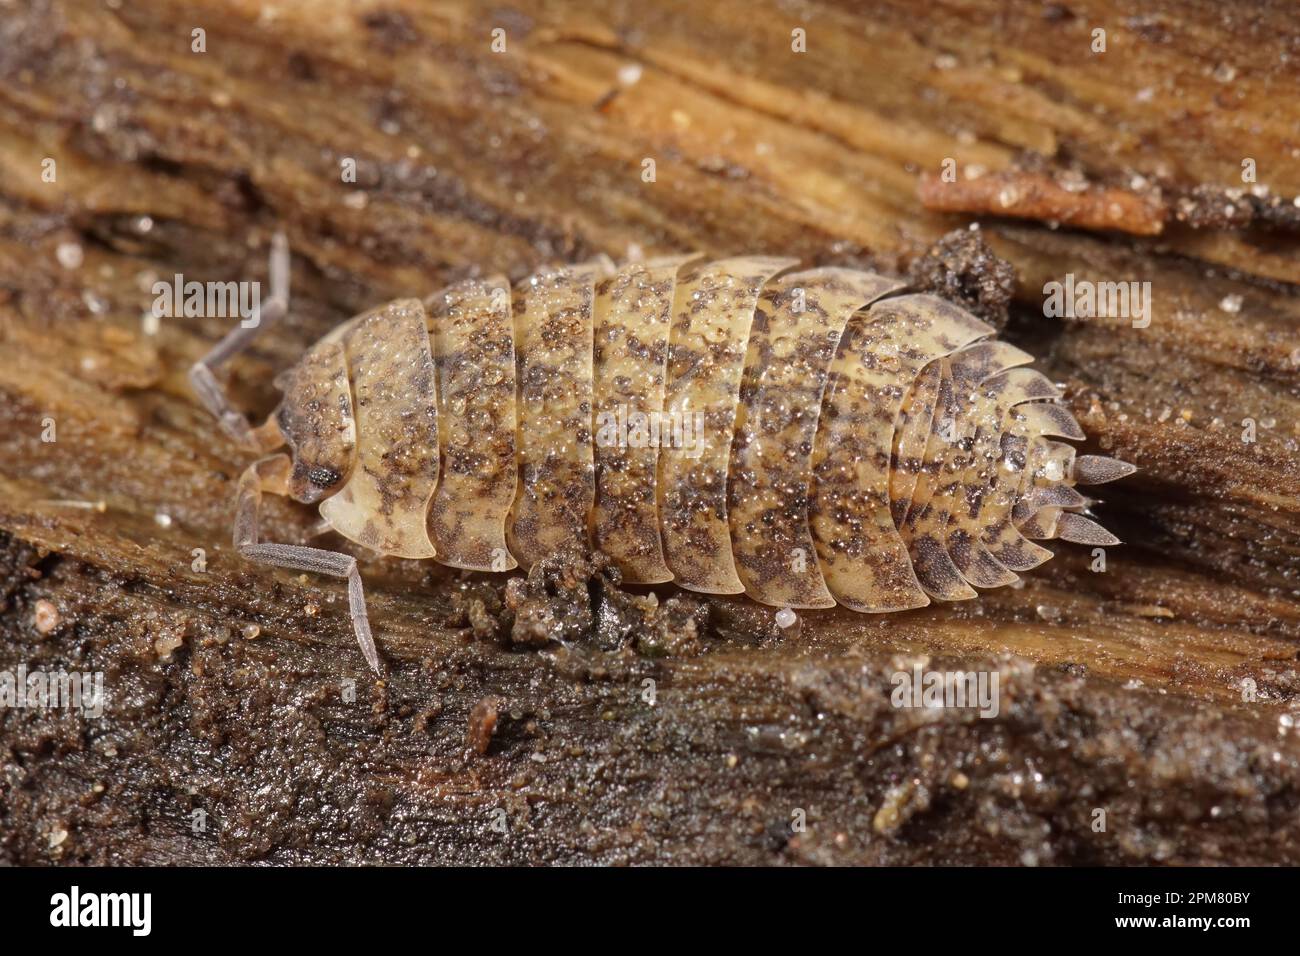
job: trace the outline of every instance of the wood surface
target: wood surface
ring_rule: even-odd
[[[0,23],[0,668],[102,670],[110,699],[101,718],[33,708],[0,710],[0,861],[15,863],[1300,863],[1300,244],[1284,209],[1300,190],[1300,27],[1289,4],[1188,2],[552,3],[4,0]],[[226,378],[240,405],[263,418],[278,402],[271,378],[330,328],[363,308],[473,275],[522,277],[545,264],[685,252],[777,254],[904,273],[944,234],[971,223],[1018,277],[1006,338],[1035,354],[1091,436],[1085,448],[1138,464],[1139,474],[1101,489],[1098,518],[1122,538],[1097,574],[1088,548],[1066,544],[1018,587],[895,616],[808,611],[787,631],[751,602],[618,587],[593,559],[562,555],[522,586],[419,562],[360,559],[387,677],[374,680],[354,645],[340,584],[243,563],[229,546],[235,480],[249,460],[195,403],[184,374],[230,325],[222,318],[145,320],[155,279],[263,280],[269,235],[284,228],[294,254],[291,316],[233,363]],[[1167,214],[1156,236],[985,213],[927,211],[917,185],[951,158],[963,173],[1071,178],[1159,203]],[[1001,713],[893,708],[890,676],[915,664],[999,673]],[[1065,277],[1151,283],[1152,321],[1045,317],[1043,285]],[[268,504],[268,539],[308,541],[311,511],[279,500]],[[1258,170],[1254,206],[1241,176],[1245,158]]]

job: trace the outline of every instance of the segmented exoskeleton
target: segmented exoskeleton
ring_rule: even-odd
[[[258,542],[257,515],[263,491],[317,505],[328,527],[375,552],[485,571],[527,568],[565,545],[592,546],[611,556],[628,584],[674,582],[698,592],[747,595],[772,606],[886,612],[975,597],[975,589],[1008,585],[1053,554],[1030,540],[1056,538],[1101,547],[1119,542],[1083,514],[1090,503],[1073,486],[1111,481],[1135,470],[1115,459],[1080,455],[1053,437],[1084,438],[1051,382],[1023,365],[1033,360],[965,310],[882,275],[841,268],[798,270],[796,260],[752,256],[716,261],[681,256],[625,265],[594,263],[542,272],[512,286],[501,276],[461,282],[423,300],[401,299],[354,317],[329,333],[277,380],[285,399],[258,430],[231,408],[211,370],[247,345],[256,329],[237,329],[190,371],[198,395],[234,438],[265,451],[290,446],[249,466],[240,481],[234,544],[250,560],[347,578],[356,634],[370,666],[379,667],[354,558],[322,549]],[[282,317],[288,305],[288,246],[278,236],[272,250],[270,302],[262,309],[261,329]]]

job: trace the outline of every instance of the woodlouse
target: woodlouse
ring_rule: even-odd
[[[235,439],[264,452],[290,446],[251,465],[240,479],[234,541],[241,554],[253,561],[347,578],[355,632],[369,664],[379,670],[355,559],[326,549],[258,542],[258,510],[264,491],[316,505],[331,529],[379,554],[431,559],[459,568],[503,571],[530,565],[571,542],[602,549],[631,584],[676,583],[701,593],[746,593],[766,605],[817,609],[839,603],[863,612],[894,611],[977,596],[974,588],[1006,586],[1053,554],[1030,540],[1055,538],[1102,547],[1118,540],[1082,514],[1090,503],[1074,486],[1115,480],[1135,469],[1112,458],[1075,455],[1074,447],[1051,439],[1085,437],[1050,381],[1023,365],[1033,360],[969,312],[889,277],[839,267],[796,271],[796,260],[753,256],[713,261],[685,255],[622,266],[594,263],[541,272],[511,287],[503,277],[464,281],[427,298],[398,300],[356,316],[331,331],[276,381],[285,399],[257,430],[230,406],[212,371],[288,310],[288,244],[277,235],[271,255],[271,294],[257,328],[237,328],[190,370],[196,393]],[[680,441],[691,422],[700,423],[698,443]]]

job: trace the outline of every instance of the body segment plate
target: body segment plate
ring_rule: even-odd
[[[844,269],[826,268],[794,273],[769,281],[760,296],[748,345],[745,372],[731,450],[728,511],[736,569],[748,595],[761,603],[794,608],[831,607],[835,602],[820,572],[808,517],[812,452],[829,368],[847,321],[855,312],[903,284],[873,274]]]
[[[518,421],[516,449],[520,481],[508,524],[509,549],[525,569],[566,545],[588,545],[588,523],[595,497],[592,439],[594,267],[574,267],[532,276],[514,287],[513,316],[518,389]]]
[[[889,482],[895,430],[905,396],[923,369],[933,361],[991,333],[992,329],[968,314],[931,296],[909,295],[883,300],[851,319],[832,364],[813,452],[813,490],[810,508],[811,525],[828,588],[838,601],[855,610],[881,612],[923,606],[929,601],[918,582],[892,514]]]
[[[661,447],[697,448],[704,435],[695,433],[695,419],[675,420],[663,414],[669,333],[678,268],[695,257],[680,256],[627,266],[597,284],[595,305],[594,372],[596,497],[592,528],[595,546],[615,560],[627,583],[660,583],[673,579],[664,557],[658,517],[658,461]]]
[[[320,513],[333,528],[349,539],[385,555],[409,558],[431,558],[435,552],[426,530],[427,510],[439,476],[437,400],[434,369],[422,304],[417,300],[398,300],[361,318],[343,337],[356,407],[357,461],[351,476],[339,493],[321,503]]]
[[[659,458],[660,518],[666,560],[677,581],[687,588],[708,593],[739,593],[745,589],[735,569],[727,511],[727,479],[731,442],[751,325],[758,297],[766,281],[798,261],[768,257],[746,257],[690,266],[679,276],[674,299],[664,411],[676,418],[690,417],[703,425],[703,443],[699,450],[662,448]]]
[[[517,481],[515,450],[517,424],[514,347],[509,283],[502,276],[463,281],[426,300],[437,379],[442,472],[429,512],[429,534],[441,563],[456,567],[487,571],[506,571],[518,566],[508,550],[505,535],[506,519],[515,497]]]

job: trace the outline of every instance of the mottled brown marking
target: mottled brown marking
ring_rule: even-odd
[[[482,571],[507,571],[517,566],[506,545],[506,521],[518,487],[515,448],[517,424],[516,371],[510,286],[503,276],[480,280],[466,280],[425,300],[438,383],[439,433],[442,461],[441,477],[429,511],[428,530],[441,564]]]
[[[596,497],[592,528],[595,546],[615,562],[627,583],[659,583],[672,580],[673,574],[664,560],[658,509],[658,465],[660,448],[672,443],[671,421],[663,418],[669,334],[676,279],[680,267],[696,257],[684,256],[629,265],[597,285],[594,324],[593,378]]]
[[[515,286],[513,310],[518,392],[517,456],[519,484],[508,527],[509,548],[522,566],[529,567],[568,544],[588,545],[588,523],[595,500],[594,464],[592,447],[594,267],[576,267],[532,276]]]
[[[974,426],[974,436],[966,465],[956,479],[948,506],[950,511],[946,534],[946,549],[953,563],[972,586],[989,588],[1009,585],[1019,579],[1014,573],[990,554],[982,540],[984,507],[997,483],[997,473],[1001,465],[1001,436],[1011,410],[1005,398],[1006,379],[989,380],[1006,369],[1032,360],[1028,354],[1002,342],[981,342],[963,349],[955,356],[954,367],[961,379],[957,394],[967,394],[969,414]]]
[[[768,282],[757,305],[757,320],[750,335],[729,466],[728,516],[737,571],[748,595],[764,604],[795,608],[831,607],[835,603],[819,568],[809,520],[812,452],[829,368],[850,315],[883,295],[901,288],[903,284],[864,272],[829,268],[793,273]]]
[[[765,282],[798,261],[766,257],[747,257],[691,266],[679,279],[674,297],[665,410],[676,415],[703,413],[705,442],[702,454],[691,458],[684,449],[661,449],[659,470],[660,516],[666,561],[681,586],[708,593],[739,593],[745,589],[735,569],[727,511],[727,472],[739,393],[756,302]]]
[[[883,612],[922,606],[930,601],[916,579],[907,548],[894,521],[890,481],[895,432],[908,420],[924,417],[917,408],[905,405],[918,378],[934,361],[992,332],[974,317],[929,295],[905,295],[880,301],[850,321],[832,365],[814,448],[811,523],[826,583],[837,601],[859,611]]]

